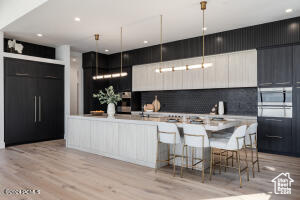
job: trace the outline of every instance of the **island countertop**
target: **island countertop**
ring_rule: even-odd
[[[98,120],[102,121],[111,122],[131,123],[145,125],[155,125],[155,126],[162,122],[163,122],[174,123],[172,122],[168,122],[169,117],[165,116],[161,116],[143,117],[139,115],[133,114],[134,115],[126,114],[116,114],[114,118],[109,118],[105,115],[101,116],[95,116],[88,114],[84,115],[73,115],[69,116],[69,118],[73,118],[89,120]],[[225,120],[219,121],[209,120],[209,122],[204,122],[207,120],[202,120],[204,121],[202,125],[204,125],[205,129],[209,131],[218,131],[237,126],[241,123],[241,120],[236,119],[232,119],[226,118]],[[190,124],[190,123],[187,119],[186,123],[179,120],[179,122],[176,122],[176,125],[181,128],[184,124]]]

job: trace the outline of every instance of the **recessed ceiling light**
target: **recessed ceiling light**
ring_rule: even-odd
[[[109,50],[107,49],[105,49],[105,52],[109,52]]]
[[[292,12],[293,11],[290,7],[289,9],[286,9],[285,12],[288,13]]]
[[[76,62],[76,59],[74,58],[71,60],[74,62]]]
[[[43,35],[40,33],[37,34],[38,37],[42,37]]]
[[[149,42],[145,40],[143,43],[146,44]]]
[[[78,22],[81,20],[79,17],[75,17],[74,20]]]
[[[205,31],[207,30],[207,27],[205,27],[203,28],[201,29]]]

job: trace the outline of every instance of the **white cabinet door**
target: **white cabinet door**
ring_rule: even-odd
[[[145,72],[146,67],[143,65],[139,65],[137,66],[133,66],[132,73],[132,90],[135,91],[145,91],[149,87],[147,83],[148,81],[148,76],[146,70]]]
[[[146,72],[148,77],[147,82],[148,86],[147,90],[163,90],[163,73],[158,73],[154,70],[159,69],[160,66],[157,62],[156,64],[146,65],[146,67],[145,74]]]
[[[68,119],[68,131],[69,145],[78,147],[82,149],[86,149],[90,148],[91,142],[90,132],[91,128],[91,123],[89,120],[75,119]]]
[[[212,66],[207,68],[204,68],[204,88],[215,88],[216,75],[215,60],[215,56],[209,56],[205,57],[205,63],[212,63]]]
[[[244,78],[243,76],[244,83],[243,87],[257,87],[257,52],[256,50],[253,50],[245,52],[245,61]]]
[[[191,70],[183,71],[183,76],[182,88],[185,89],[202,89],[203,87],[203,82],[204,74],[203,69],[193,69]],[[183,61],[187,64],[185,65],[194,65],[202,63],[200,58],[193,58],[191,59],[187,59]]]
[[[183,71],[173,71],[175,72],[169,71],[171,72],[163,72],[163,89],[165,90],[169,90],[182,89],[182,77]],[[167,62],[163,63],[162,68],[174,67],[175,66],[180,66],[180,62],[176,61],[169,61],[171,62]]]
[[[215,58],[215,65],[213,66],[215,69],[215,75],[216,73],[215,80],[215,88],[227,88],[228,86],[228,81],[229,83],[228,76],[228,59],[228,55],[224,54],[220,54],[222,55],[217,55]]]
[[[233,53],[229,55],[229,87],[242,87],[243,85],[243,78],[245,61],[245,57],[244,53],[238,52],[240,53]]]
[[[118,140],[119,144],[118,145],[119,155],[125,158],[136,160],[136,145],[137,144],[136,139],[136,134],[140,134],[136,132],[136,126],[135,124],[123,123],[118,123],[118,136],[119,136]]]
[[[170,72],[172,73],[172,88],[173,90],[182,89],[183,85],[182,82],[183,84],[183,72],[185,72],[181,70],[179,71]],[[177,67],[184,66],[184,62],[183,64],[182,60],[176,60],[178,61],[173,61],[172,64],[173,67]]]

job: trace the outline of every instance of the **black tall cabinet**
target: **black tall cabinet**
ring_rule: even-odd
[[[4,58],[5,74],[5,144],[9,145],[63,138],[64,132],[64,67],[60,65],[21,60],[20,59]]]
[[[294,84],[293,91],[293,103],[294,107],[293,112],[293,133],[294,141],[293,139],[294,145],[294,152],[298,155],[300,155],[300,45],[295,45],[293,48],[293,86]]]

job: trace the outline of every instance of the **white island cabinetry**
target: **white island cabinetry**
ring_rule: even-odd
[[[149,167],[155,167],[157,140],[156,142],[157,127],[156,125],[146,124],[139,124],[117,121],[115,122],[107,120],[97,120],[97,118],[76,116],[72,116],[68,118],[68,126],[67,147],[76,149],[101,155],[108,157]]]

